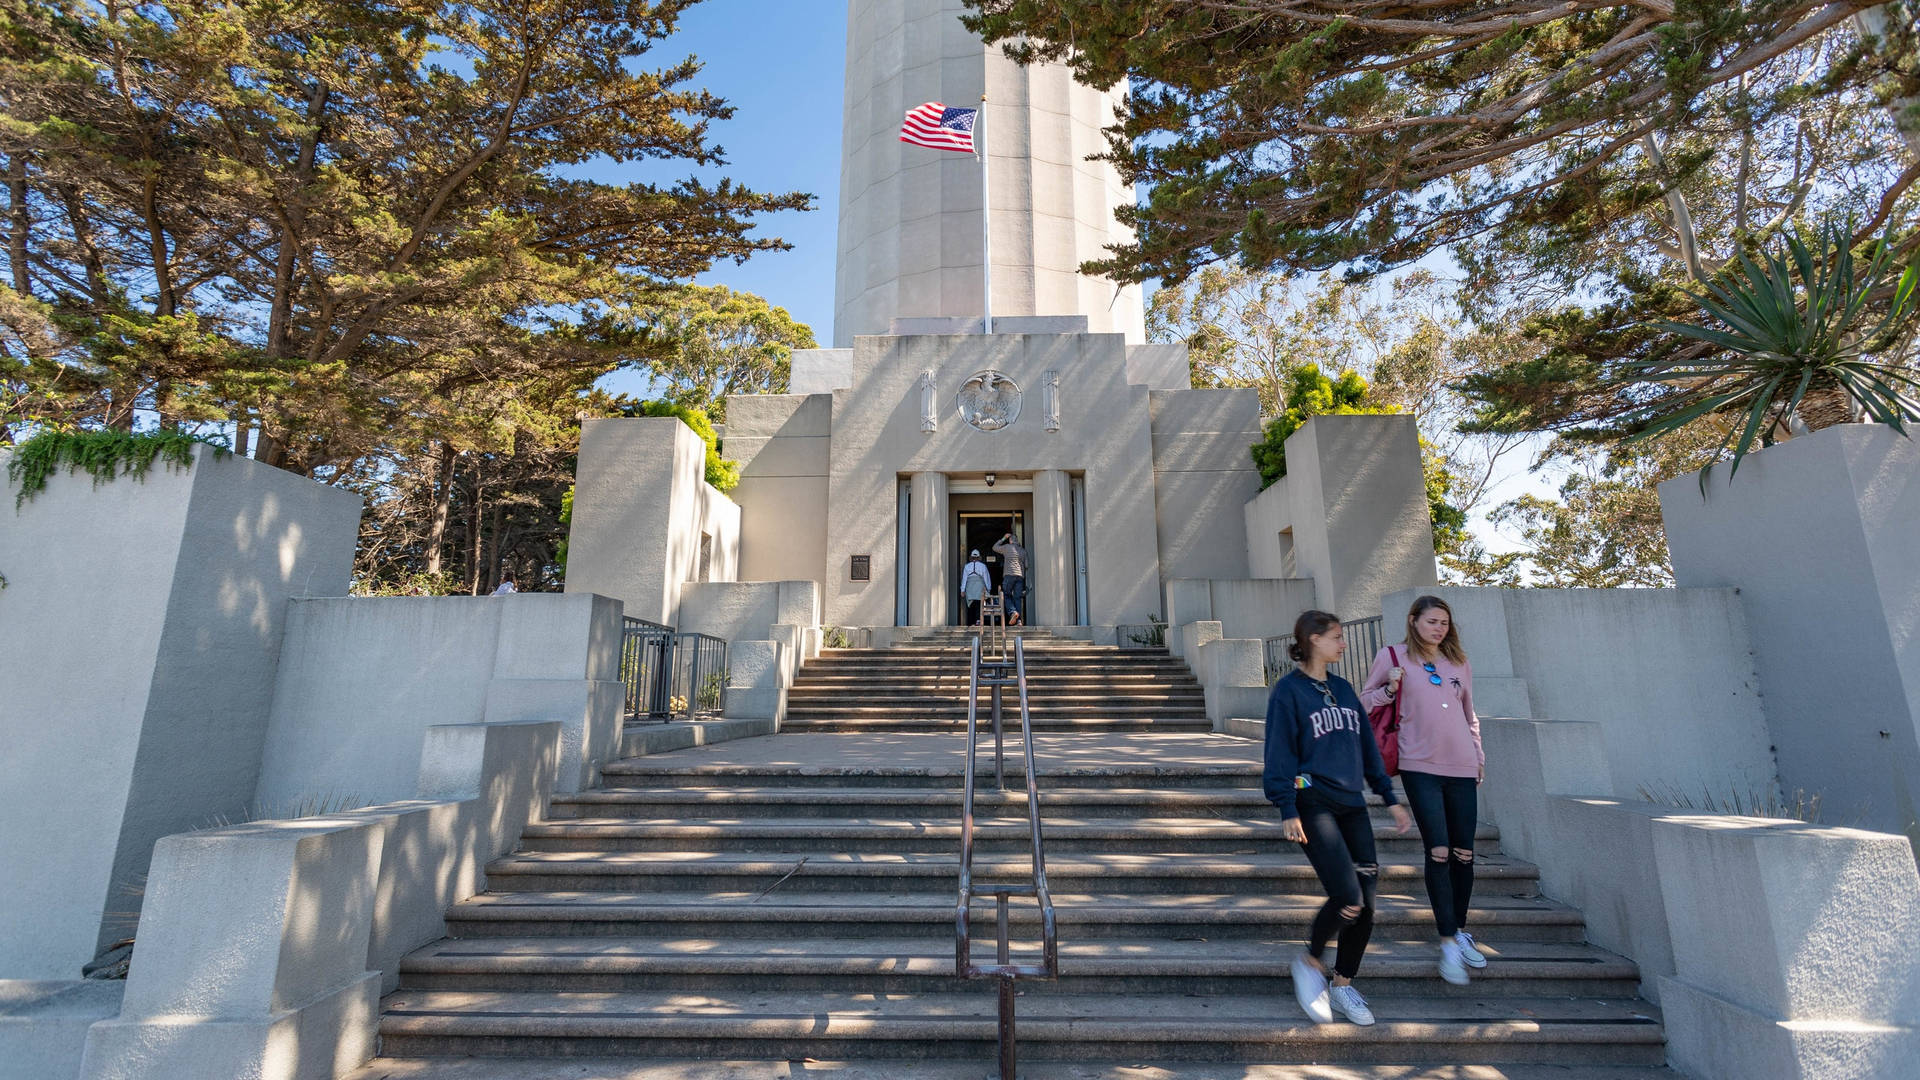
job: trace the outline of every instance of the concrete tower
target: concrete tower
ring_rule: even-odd
[[[834,345],[847,348],[855,335],[885,334],[898,317],[978,317],[982,311],[981,168],[972,156],[903,144],[897,139],[904,111],[928,100],[968,108],[988,96],[983,132],[991,156],[993,316],[1085,315],[1093,332],[1122,332],[1134,344],[1144,340],[1141,290],[1078,274],[1077,266],[1133,235],[1115,219],[1113,208],[1133,197],[1110,165],[1084,160],[1106,148],[1100,129],[1112,122],[1119,91],[1104,93],[1076,83],[1063,64],[1021,68],[968,32],[959,22],[960,0],[849,0]]]

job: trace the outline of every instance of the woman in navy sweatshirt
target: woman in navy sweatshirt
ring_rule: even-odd
[[[1336,1009],[1360,1026],[1373,1025],[1375,1017],[1352,984],[1371,934],[1378,869],[1374,836],[1363,784],[1378,793],[1391,810],[1399,834],[1408,832],[1412,823],[1408,811],[1397,802],[1366,713],[1350,683],[1327,670],[1345,654],[1343,626],[1333,614],[1308,609],[1296,621],[1290,655],[1298,666],[1275,683],[1269,695],[1265,736],[1264,792],[1283,815],[1282,836],[1301,845],[1329,898],[1312,921],[1308,946],[1291,964],[1292,981],[1301,1007],[1315,1023],[1329,1023]],[[1330,984],[1323,956],[1327,943],[1337,937],[1338,949]]]

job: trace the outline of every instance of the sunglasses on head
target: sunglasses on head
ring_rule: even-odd
[[[1437,686],[1443,684],[1443,679],[1437,672],[1435,663],[1428,662],[1422,665],[1424,670],[1428,675],[1430,683]]]

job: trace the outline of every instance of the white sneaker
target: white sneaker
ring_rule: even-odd
[[[1297,1001],[1304,1012],[1315,1024],[1326,1024],[1332,1022],[1332,1013],[1329,1001],[1327,977],[1303,954],[1296,957],[1291,964],[1292,981]]]
[[[1457,942],[1449,939],[1441,941],[1441,954],[1438,967],[1439,973],[1444,981],[1455,986],[1465,986],[1469,984],[1470,977],[1463,959],[1463,955]]]
[[[1372,1026],[1375,1022],[1375,1018],[1362,995],[1351,985],[1329,988],[1329,1000],[1332,1008],[1346,1016],[1351,1022],[1359,1026]]]
[[[1453,940],[1459,947],[1461,960],[1468,966],[1477,969],[1485,968],[1488,963],[1487,957],[1476,949],[1473,935],[1463,930],[1456,933]]]

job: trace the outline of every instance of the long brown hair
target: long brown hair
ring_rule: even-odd
[[[1449,629],[1438,648],[1439,653],[1453,663],[1465,665],[1467,656],[1459,640],[1458,629],[1450,606],[1438,596],[1424,595],[1415,600],[1407,615],[1405,643],[1409,651],[1419,656],[1426,655],[1426,646],[1416,631],[1416,622],[1428,611],[1437,607],[1449,615]]]

